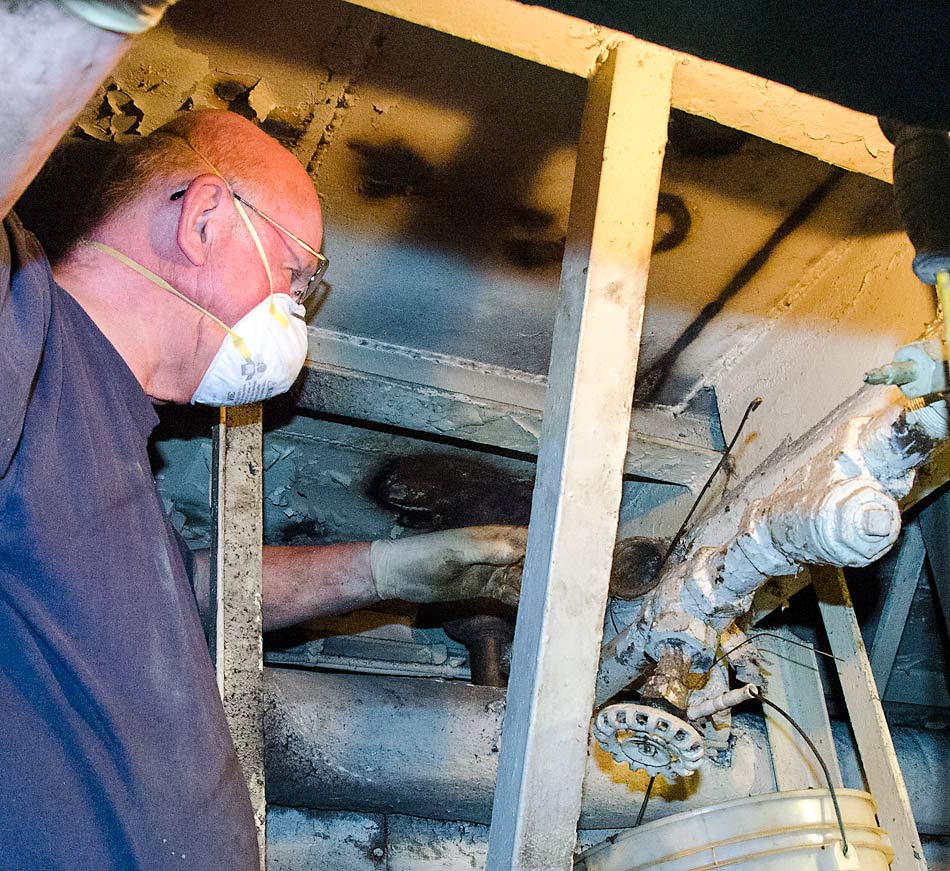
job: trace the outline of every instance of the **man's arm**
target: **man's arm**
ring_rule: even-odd
[[[347,612],[388,598],[419,602],[452,601],[490,596],[515,605],[518,596],[527,532],[524,527],[486,526],[417,535],[391,541],[347,543],[313,546],[263,547],[263,622],[265,631],[281,628],[316,617]],[[194,555],[194,588],[200,611],[205,614],[210,606],[210,551],[196,551]]]
[[[263,551],[263,629],[269,631],[285,627],[319,616],[344,613],[380,601],[370,571],[370,542],[358,542],[313,546],[264,546]],[[204,622],[211,611],[210,550],[197,550],[192,553],[193,567],[192,583],[199,611]]]
[[[319,616],[344,613],[380,601],[370,570],[370,544],[365,542],[312,546],[264,547],[263,622],[265,631],[286,627]]]
[[[128,35],[144,31],[156,23],[171,0],[0,0],[0,80],[8,97],[0,121],[0,217],[5,216],[36,175],[64,133],[132,43]]]

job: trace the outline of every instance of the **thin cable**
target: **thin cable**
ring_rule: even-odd
[[[152,271],[111,246],[95,240],[81,239],[78,244],[98,250],[114,258],[195,309],[221,327],[231,338],[236,348],[245,360],[249,360],[252,355],[242,337],[217,317],[180,292],[165,280]]]
[[[745,645],[764,637],[774,637],[793,645],[809,650],[814,653],[843,663],[845,660],[830,653],[821,650],[803,641],[790,639],[784,635],[777,633],[762,631],[758,631],[754,636],[748,637],[721,654],[712,664],[705,674],[711,673],[715,666],[729,657],[732,653]]]
[[[712,483],[730,456],[732,451],[750,416],[763,402],[762,397],[756,397],[748,405],[733,436],[722,455],[717,465],[705,483],[669,546],[657,571],[657,575],[662,571],[684,534],[693,515],[705,496]],[[703,609],[703,605],[690,585],[686,584],[684,588],[701,613]]]
[[[661,571],[679,543],[687,528],[692,517],[715,478],[729,457],[749,417],[763,402],[762,397],[757,397],[748,405],[732,439],[723,453],[717,465],[705,483],[669,546],[657,572]]]
[[[635,828],[640,826],[644,816],[651,794],[656,777],[656,775],[650,777],[650,779],[646,789],[638,815],[634,827]]]
[[[770,707],[776,711],[792,725],[807,744],[815,756],[824,774],[835,812],[842,841],[844,855],[848,856],[848,847],[843,820],[835,790],[831,780],[829,771],[820,753],[812,741],[805,732],[791,716],[783,708],[763,696],[759,687],[754,687],[753,694],[761,703]]]

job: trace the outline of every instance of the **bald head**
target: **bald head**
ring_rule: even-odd
[[[226,111],[188,112],[139,141],[123,146],[106,173],[107,180],[80,243],[72,246],[54,269],[54,277],[83,307],[122,356],[146,392],[157,399],[178,402],[189,401],[232,328],[271,295],[283,294],[301,300],[321,270],[322,221],[318,196],[306,171],[290,153],[250,122]]]
[[[195,177],[209,171],[209,164],[224,178],[232,190],[266,211],[280,212],[303,238],[318,240],[322,233],[319,202],[312,181],[294,156],[251,122],[228,111],[202,110],[184,113],[140,141],[124,146],[110,167],[97,204],[97,223],[120,218],[122,212],[135,205],[140,198],[184,188]]]

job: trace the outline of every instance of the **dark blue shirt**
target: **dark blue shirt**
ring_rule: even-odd
[[[169,869],[247,871],[258,868],[252,809],[227,727],[179,543],[165,516],[148,463],[147,439],[158,418],[126,363],[82,309],[54,280],[38,242],[10,215],[0,233],[0,660],[0,868],[15,871],[155,871]]]

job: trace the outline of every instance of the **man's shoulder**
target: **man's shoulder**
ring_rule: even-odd
[[[25,415],[46,342],[51,311],[52,276],[48,260],[34,235],[27,230],[12,211],[4,218],[0,241],[0,369],[5,375],[0,381],[0,478],[6,474],[20,440]]]
[[[51,293],[54,283],[49,261],[41,245],[34,234],[25,227],[15,212],[10,212],[3,220],[0,235],[0,317],[14,315],[20,327],[41,325],[43,334],[49,319]],[[0,329],[4,325],[0,319]]]
[[[3,231],[0,243],[0,262],[12,272],[34,263],[48,276],[50,273],[49,262],[42,247],[34,234],[24,226],[16,212],[10,211],[3,220]]]

